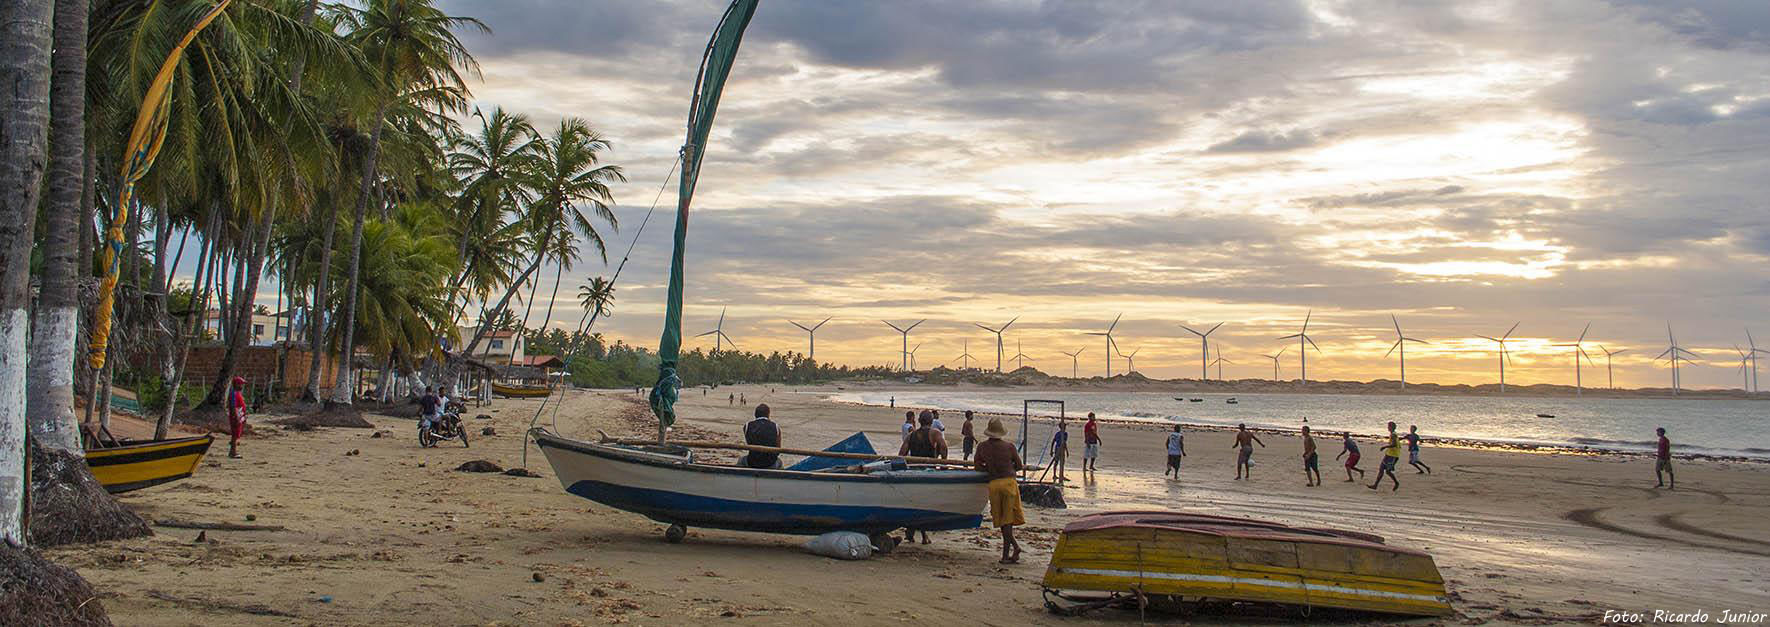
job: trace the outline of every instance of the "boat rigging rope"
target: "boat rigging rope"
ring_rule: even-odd
[[[638,240],[655,211],[661,198],[682,162],[682,157],[680,152],[663,181],[640,225],[635,232],[622,258],[609,281],[609,287],[611,291],[631,257]],[[579,341],[595,324],[597,316],[591,315],[572,337],[571,343],[562,367],[566,376],[570,376],[570,367],[578,352]],[[558,389],[562,377],[556,377],[550,383],[549,395],[542,403],[529,423],[528,428],[532,430],[547,407],[547,402]],[[553,403],[553,410],[551,418],[551,427],[554,432],[558,432],[557,417],[563,398]],[[523,468],[527,468],[527,456],[529,436],[526,430],[522,438],[523,445],[522,458]]]

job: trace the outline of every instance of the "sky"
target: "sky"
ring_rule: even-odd
[[[898,363],[901,337],[885,324],[928,319],[910,336],[920,368],[957,364],[963,351],[995,365],[992,327],[1018,317],[1006,335],[1006,356],[1023,351],[1039,369],[1067,376],[1076,349],[1082,376],[1105,374],[1104,330],[1118,314],[1117,346],[1146,377],[1198,377],[1200,342],[1180,326],[1223,325],[1213,336],[1230,378],[1270,377],[1276,350],[1282,379],[1298,376],[1296,333],[1310,316],[1310,379],[1397,378],[1392,314],[1409,336],[1409,381],[1482,384],[1497,381],[1496,337],[1516,322],[1508,383],[1574,383],[1572,342],[1588,322],[1586,384],[1604,385],[1604,347],[1613,351],[1617,386],[1670,385],[1670,369],[1653,362],[1672,330],[1704,359],[1683,373],[1686,387],[1741,386],[1738,354],[1749,326],[1770,349],[1770,2],[1758,0],[1559,0],[1555,2],[1101,2],[764,0],[747,32],[707,150],[688,233],[686,334],[711,330],[718,316],[742,350],[806,350],[806,334],[786,322],[834,318],[818,333],[817,358],[852,365]],[[616,313],[596,330],[641,346],[657,345],[676,185],[667,175],[681,144],[695,68],[725,4],[709,0],[444,0],[448,12],[481,18],[492,32],[464,37],[482,72],[472,91],[478,106],[528,113],[542,129],[569,115],[584,118],[615,143],[605,159],[624,168],[607,265],[591,254],[565,273],[553,327],[577,324],[576,285],[612,272],[654,201],[660,201],[617,284]]]

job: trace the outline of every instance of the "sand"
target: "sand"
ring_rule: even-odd
[[[1038,584],[1058,529],[1077,515],[1105,509],[1155,506],[1377,532],[1394,544],[1430,550],[1449,583],[1459,616],[1445,622],[1596,622],[1605,610],[1770,610],[1770,465],[1716,460],[1680,461],[1678,491],[1653,490],[1652,461],[1638,456],[1427,448],[1423,459],[1437,472],[1424,477],[1403,465],[1399,492],[1342,482],[1337,442],[1322,438],[1324,487],[1304,487],[1296,438],[1266,433],[1252,480],[1234,482],[1229,433],[1191,430],[1181,480],[1162,479],[1164,433],[1147,427],[1107,425],[1099,476],[1088,483],[1073,469],[1068,510],[1029,510],[1023,564],[999,567],[993,531],[950,532],[862,563],[809,556],[792,536],[693,530],[683,545],[662,542],[663,525],[566,494],[533,448],[526,465],[542,478],[454,472],[464,462],[483,458],[506,468],[523,466],[521,434],[539,401],[500,400],[468,414],[472,447],[449,441],[434,450],[417,447],[414,421],[367,415],[379,428],[286,431],[257,415],[258,434],[242,445],[244,459],[228,459],[219,445],[192,479],[122,496],[124,503],[148,519],[278,526],[281,530],[203,532],[158,526],[156,537],[49,551],[50,558],[76,569],[94,585],[117,624],[706,624],[1071,624],[1094,621],[1134,623],[1136,613],[1109,611],[1085,619],[1059,618],[1043,611]],[[788,446],[819,447],[862,429],[879,445],[895,444],[902,410],[837,405],[819,399],[830,388],[740,387],[684,395],[684,428],[737,435],[751,409],[727,405],[728,391],[773,406]],[[646,435],[632,392],[572,392],[559,414],[559,430],[568,435]],[[956,452],[958,416],[945,416]],[[1366,442],[1366,470],[1374,470],[1375,447]]]

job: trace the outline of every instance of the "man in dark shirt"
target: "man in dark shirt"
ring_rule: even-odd
[[[934,419],[931,411],[925,410],[920,413],[918,420],[920,426],[908,435],[900,447],[899,455],[929,458],[944,458],[947,453],[947,446],[943,434],[931,426]]]
[[[1666,431],[1663,427],[1656,430],[1658,436],[1656,456],[1656,476],[1659,481],[1657,487],[1666,487],[1667,478],[1671,480],[1670,489],[1675,489],[1675,478],[1671,464],[1670,442],[1666,435]]]
[[[778,448],[782,440],[780,428],[770,419],[771,409],[765,404],[759,404],[754,411],[755,418],[745,425],[744,434],[746,444]],[[779,454],[750,451],[744,458],[743,465],[752,468],[774,469],[782,467]]]
[[[974,452],[977,441],[975,437],[973,422],[973,413],[970,409],[965,412],[965,419],[961,430],[962,440],[963,459],[969,460]]]
[[[436,388],[427,386],[424,390],[425,394],[419,398],[420,412],[420,430],[428,429],[439,415],[439,407],[441,400],[435,393]]]
[[[1004,543],[1001,563],[1008,564],[1018,563],[1021,550],[1013,534],[1014,527],[1025,523],[1018,482],[1015,475],[1023,469],[1022,461],[1014,445],[1002,439],[1008,434],[999,417],[992,417],[985,429],[986,440],[978,445],[975,460],[977,469],[989,476],[988,494],[992,523],[1001,529]]]

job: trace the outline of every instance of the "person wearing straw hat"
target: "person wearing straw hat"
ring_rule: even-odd
[[[247,382],[243,377],[235,376],[231,381],[229,396],[229,420],[230,432],[229,457],[237,459],[241,457],[238,452],[238,444],[245,426],[247,406],[243,394]]]
[[[1021,551],[1013,533],[1014,527],[1026,523],[1016,475],[1025,468],[1014,444],[1002,439],[1008,434],[999,417],[992,417],[984,431],[986,440],[978,445],[974,460],[977,469],[989,476],[988,493],[991,519],[994,525],[1001,530],[1003,539],[1002,564],[1017,564]]]

